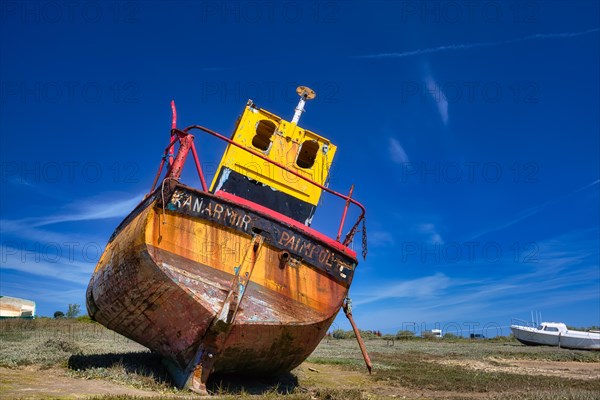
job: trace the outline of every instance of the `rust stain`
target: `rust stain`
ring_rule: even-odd
[[[328,188],[325,183],[336,148],[329,140],[296,125],[306,100],[314,98],[314,90],[300,86],[296,91],[301,96],[291,124],[249,102],[231,139],[198,125],[177,130],[174,103],[171,136],[149,194],[117,227],[96,267],[86,293],[87,312],[97,321],[163,355],[177,385],[202,393],[209,375],[214,371],[261,374],[289,371],[305,360],[323,337],[345,301],[357,264],[356,253],[346,245],[354,236],[359,223],[363,221],[363,257],[366,253],[365,207],[350,197]],[[214,190],[208,191],[190,130],[201,130],[229,144],[213,181]],[[346,201],[337,242],[308,227],[323,190]],[[180,184],[178,180],[189,152],[192,156],[201,182],[202,191]],[[340,237],[349,204],[361,209],[359,218],[342,243]],[[266,174],[248,169],[245,161],[260,160],[267,162]],[[248,143],[261,150],[266,139],[270,152],[257,152]],[[166,175],[157,188],[163,167],[168,164]],[[179,150],[173,160],[174,146],[178,142]]]
[[[186,383],[201,391],[198,380],[202,381],[213,371],[259,374],[288,371],[300,364],[317,346],[340,309],[348,290],[348,284],[337,280],[305,260],[288,255],[282,264],[282,250],[271,240],[265,240],[254,261],[254,266],[243,288],[243,297],[232,321],[215,326],[215,320],[231,292],[237,269],[248,261],[244,259],[252,244],[252,236],[216,223],[163,209],[156,205],[157,199],[139,208],[109,243],[96,268],[87,291],[88,310],[95,320],[159,353],[173,362],[186,378]],[[219,355],[203,370],[196,368],[200,357],[208,357],[209,351]]]

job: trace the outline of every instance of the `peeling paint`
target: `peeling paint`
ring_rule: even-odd
[[[133,210],[134,217],[127,217],[128,223],[121,225],[100,260],[88,288],[88,308],[95,310],[94,317],[97,321],[170,359],[175,368],[185,372],[190,365],[196,365],[201,358],[215,353],[213,371],[268,374],[288,371],[301,363],[319,343],[339,310],[346,295],[356,260],[312,238],[314,245],[308,246],[309,237],[289,226],[279,226],[255,213],[248,225],[270,227],[275,230],[264,230],[266,239],[252,272],[247,270],[244,254],[251,248],[252,234],[241,224],[237,226],[219,225],[213,222],[227,214],[213,203],[210,214],[185,215],[177,210],[163,212],[158,195],[153,202],[145,202],[144,208]],[[211,342],[207,336],[210,325],[219,320],[214,332],[229,332],[225,338]],[[283,248],[292,253],[293,264],[280,268],[280,253]],[[301,239],[288,246],[279,244],[283,230],[288,231],[288,241],[294,236]],[[327,272],[319,260],[317,246],[328,251],[322,262],[332,264]],[[293,251],[313,252],[313,258],[294,255]],[[226,301],[232,287],[236,287],[237,299]],[[211,348],[220,340],[220,353]],[[192,211],[195,203],[191,197],[187,197]],[[186,198],[180,197],[179,204],[186,204]],[[222,328],[230,322],[230,328]],[[232,314],[237,306],[237,315]]]

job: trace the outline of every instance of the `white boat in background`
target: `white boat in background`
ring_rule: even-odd
[[[511,325],[511,329],[516,339],[520,342],[526,345],[542,345],[555,346],[572,349],[600,350],[600,332],[588,332],[573,330],[569,330],[564,323],[548,322],[542,322],[538,327],[516,325]]]

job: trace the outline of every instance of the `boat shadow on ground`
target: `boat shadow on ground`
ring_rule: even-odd
[[[72,354],[68,360],[68,369],[88,375],[122,374],[123,372],[140,376],[142,380],[149,379],[159,386],[165,385],[174,386],[173,382],[159,355],[148,352],[129,352],[123,353],[91,354],[92,355]],[[212,374],[207,383],[208,392],[214,394],[237,394],[244,393],[254,395],[269,393],[287,394],[293,392],[298,386],[297,377],[291,373],[287,373],[272,377],[254,377],[229,374]],[[104,372],[98,373],[99,368]]]
[[[207,383],[207,388],[209,393],[218,394],[239,394],[243,393],[253,395],[259,395],[269,393],[288,394],[294,392],[298,386],[298,380],[296,376],[289,372],[277,376],[267,377],[243,376],[231,374],[213,374],[209,379]]]

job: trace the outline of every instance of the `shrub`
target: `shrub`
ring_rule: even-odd
[[[90,323],[94,323],[95,321],[91,319],[92,318],[88,315],[86,314],[84,315],[78,316],[76,319],[77,321],[82,322]]]
[[[344,339],[345,333],[345,331],[341,329],[335,329],[332,333],[332,337],[336,339]]]
[[[377,337],[377,333],[375,331],[367,330],[359,330],[360,336],[364,339],[372,339]],[[349,331],[349,334],[350,332],[352,338],[356,336],[355,335],[353,331]]]
[[[76,317],[79,315],[80,311],[80,305],[78,304],[69,304],[68,306],[68,310],[66,314],[66,317],[71,319]]]
[[[436,339],[436,335],[434,333],[426,331],[425,331],[421,333],[421,337],[425,339]]]
[[[415,338],[415,334],[413,331],[405,330],[399,330],[396,335],[396,339],[400,340],[404,339],[405,340],[413,339]]]
[[[352,330],[346,331],[342,329],[337,329],[333,331],[332,336],[333,338],[338,339],[344,339],[355,338],[355,334]],[[361,330],[361,337],[363,332]]]

